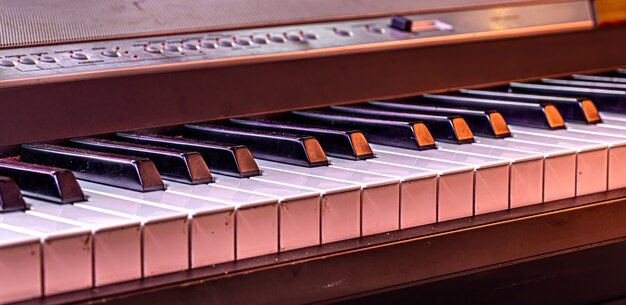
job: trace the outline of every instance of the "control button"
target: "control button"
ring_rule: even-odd
[[[343,29],[339,29],[335,28],[334,31],[337,35],[345,37],[349,37],[353,36],[353,33],[351,31]]]
[[[157,54],[158,54],[162,53],[162,49],[160,47],[152,46],[147,46],[146,48],[145,46],[145,51],[150,53]]]
[[[73,53],[69,56],[73,59],[80,60],[87,60],[88,58],[88,56],[86,54],[82,53]]]
[[[299,34],[287,34],[286,36],[289,41],[298,42],[300,42],[304,40],[302,36]]]
[[[43,56],[38,59],[42,62],[47,63],[55,63],[57,62],[56,58],[55,58],[51,56]]]
[[[121,55],[120,53],[112,50],[106,50],[101,53],[103,56],[115,58],[120,57]]]
[[[386,31],[386,29],[382,27],[377,26],[373,26],[367,25],[366,28],[367,31],[372,33],[379,34],[384,34]]]
[[[183,46],[184,49],[188,50],[195,51],[199,50],[199,46],[197,44],[191,43],[185,43]]]
[[[310,40],[315,40],[319,39],[319,36],[317,34],[311,33],[305,33],[303,34],[305,39]]]
[[[23,57],[18,60],[19,63],[29,65],[35,65],[36,63],[36,61],[31,58]]]
[[[215,42],[211,41],[207,42],[202,43],[202,47],[205,48],[210,49],[214,49],[218,48],[218,46]]]
[[[220,40],[219,43],[220,46],[227,47],[234,47],[234,43],[232,41],[228,40]]]
[[[238,39],[237,40],[237,44],[244,46],[248,46],[252,45],[252,43],[249,39],[245,38],[240,38]]]
[[[180,52],[180,50],[181,50],[179,46],[170,44],[171,45],[167,45],[164,47],[165,51],[172,52]]]
[[[5,67],[14,67],[15,65],[15,63],[13,61],[9,60],[0,60],[0,66]]]
[[[258,44],[268,44],[269,42],[267,38],[261,36],[257,36],[253,38],[254,42]]]
[[[283,36],[275,35],[271,35],[270,38],[271,41],[277,43],[284,43],[286,41],[284,37]]]

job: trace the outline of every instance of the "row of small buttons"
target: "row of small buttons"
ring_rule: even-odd
[[[278,43],[285,43],[287,40],[297,42],[301,42],[305,40],[315,40],[319,38],[316,34],[310,33],[292,33],[290,34],[286,33],[282,35],[253,36],[249,38],[241,38],[235,37],[232,39],[218,39],[203,42],[199,45],[191,43],[186,43],[182,44],[182,49],[193,51],[197,51],[201,47],[207,49],[215,49],[219,47],[235,47],[236,45],[245,46],[252,46],[254,43],[264,45],[271,42]],[[164,51],[171,52],[181,52],[181,46],[174,44],[169,44],[162,46],[153,46],[151,45],[145,46],[144,50],[149,53],[158,54]]]
[[[29,57],[21,57],[17,59],[17,63],[28,65],[33,65],[37,64],[37,60]],[[41,56],[38,60],[44,63],[56,63],[57,59],[51,56]],[[78,60],[87,60],[88,56],[83,53],[71,53],[70,58]],[[0,66],[5,67],[13,67],[17,64],[13,61],[4,59],[5,60],[0,60]]]

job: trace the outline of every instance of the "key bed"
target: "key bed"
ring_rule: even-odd
[[[0,215],[0,258],[15,261],[15,266],[26,265],[22,289],[0,293],[0,301],[45,296],[233,262],[241,262],[333,245],[427,226],[488,217],[494,213],[513,212],[545,203],[626,188],[626,112],[614,107],[595,106],[600,91],[575,86],[603,87],[589,82],[611,79],[586,77],[583,81],[543,81],[575,88],[570,92],[564,86],[557,90],[523,84],[387,101],[373,101],[354,105],[195,124],[163,133],[123,132],[109,138],[78,138],[55,144],[24,144],[18,157],[0,162],[0,197],[3,203]],[[21,253],[33,248],[32,257],[21,257]],[[72,277],[61,276],[71,264]],[[65,258],[55,262],[53,254]],[[22,193],[26,204],[19,204]],[[515,93],[523,89],[532,93]]]

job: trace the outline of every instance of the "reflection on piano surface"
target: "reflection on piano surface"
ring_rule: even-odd
[[[438,296],[442,290],[476,288],[467,301],[492,303],[516,285],[525,297],[506,302],[593,302],[622,297],[626,291],[608,284],[604,291],[568,295],[518,283],[534,281],[556,285],[578,280],[583,287],[607,271],[625,269],[610,255],[624,254],[626,175],[626,69],[625,27],[596,28],[590,1],[495,3],[460,9],[461,1],[450,1],[451,11],[395,17],[390,25],[388,17],[157,37],[129,38],[153,33],[128,33],[128,38],[79,42],[77,37],[48,46],[34,34],[22,45],[9,40],[0,51],[0,95],[8,101],[51,103],[51,115],[34,114],[34,128],[16,131],[1,141],[0,181],[0,303],[137,302],[197,303],[284,302],[384,302],[385,297],[405,302],[420,294],[426,302],[459,302],[463,295]],[[433,49],[463,57],[453,51],[496,42],[506,49],[552,48],[552,41],[581,39],[602,41],[603,54],[592,54],[598,61],[577,66],[584,50],[572,50],[561,65],[533,66],[531,73],[514,71],[504,78],[499,71],[478,79],[443,79],[434,71],[403,74],[368,88],[346,79],[344,91],[312,74],[314,94],[281,85],[262,91],[273,104],[264,108],[251,99],[232,104],[228,94],[266,99],[254,89],[225,83],[217,94],[208,96],[203,82],[221,82],[213,76],[275,64],[287,64],[285,77],[300,85],[297,67],[318,61],[321,73],[355,74],[318,59],[344,60],[347,67],[358,67],[370,56],[392,55],[400,62],[387,64],[392,68],[415,60],[411,52]],[[560,264],[591,259],[607,259],[594,268],[570,270]],[[29,117],[5,112],[0,130]],[[497,62],[483,57],[487,71]],[[426,86],[413,84],[425,78]]]

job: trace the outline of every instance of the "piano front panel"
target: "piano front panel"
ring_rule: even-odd
[[[619,109],[626,96],[618,66],[626,66],[624,27],[595,28],[589,1],[517,3],[419,14],[393,18],[418,30],[411,34],[388,26],[388,17],[145,38],[135,38],[0,50],[0,94],[7,102],[0,130],[10,130],[0,141],[2,174],[0,189],[0,256],[16,261],[15,266],[0,263],[0,270],[15,272],[28,261],[39,263],[23,269],[24,286],[15,293],[0,290],[0,302],[20,301],[24,304],[105,301],[117,304],[144,302],[190,303],[205,302],[207,293],[217,303],[335,302],[393,290],[422,290],[426,300],[480,299],[483,290],[438,296],[428,287],[496,273],[525,265],[540,271],[542,262],[585,259],[590,251],[619,250],[626,237],[623,162],[626,144],[626,112]],[[560,93],[571,97],[542,103],[481,97],[472,102],[454,89],[477,86],[492,90],[539,90],[527,82],[540,82],[544,101],[548,86],[559,84]],[[388,102],[450,108],[458,114],[435,114],[406,109],[376,109],[377,103],[362,103],[353,108],[323,106],[411,96]],[[546,269],[554,278],[530,276],[528,283],[580,280],[576,287],[590,285],[587,268],[566,272],[557,265]],[[471,132],[469,125],[493,128],[491,120],[465,122],[470,112],[507,119],[511,135]],[[579,296],[578,301],[595,301],[625,294],[619,287],[606,286],[604,290]],[[592,123],[564,111],[577,111],[579,92],[588,92],[586,112],[595,112]],[[329,155],[327,147],[345,135],[362,134],[359,144],[349,140],[340,155]],[[224,118],[270,113],[253,119],[265,121],[263,129]],[[546,79],[594,72],[602,78],[581,82]],[[553,300],[572,301],[571,297],[513,282]],[[196,163],[165,164],[168,158],[196,155]],[[203,167],[203,182],[180,179],[192,175],[194,165]],[[153,147],[124,143],[149,136]],[[599,273],[610,269],[608,261],[593,265]],[[17,257],[40,241],[29,259]],[[37,190],[32,181],[42,181],[53,186]],[[86,135],[108,140],[66,140]],[[298,134],[281,133],[297,125]],[[221,171],[225,162],[233,163],[229,171]],[[33,111],[44,102],[48,111]],[[23,185],[25,200],[15,191]],[[578,85],[597,89],[567,89]],[[462,100],[452,106],[443,100]],[[526,82],[507,85],[511,79]],[[441,95],[417,95],[435,91]]]

